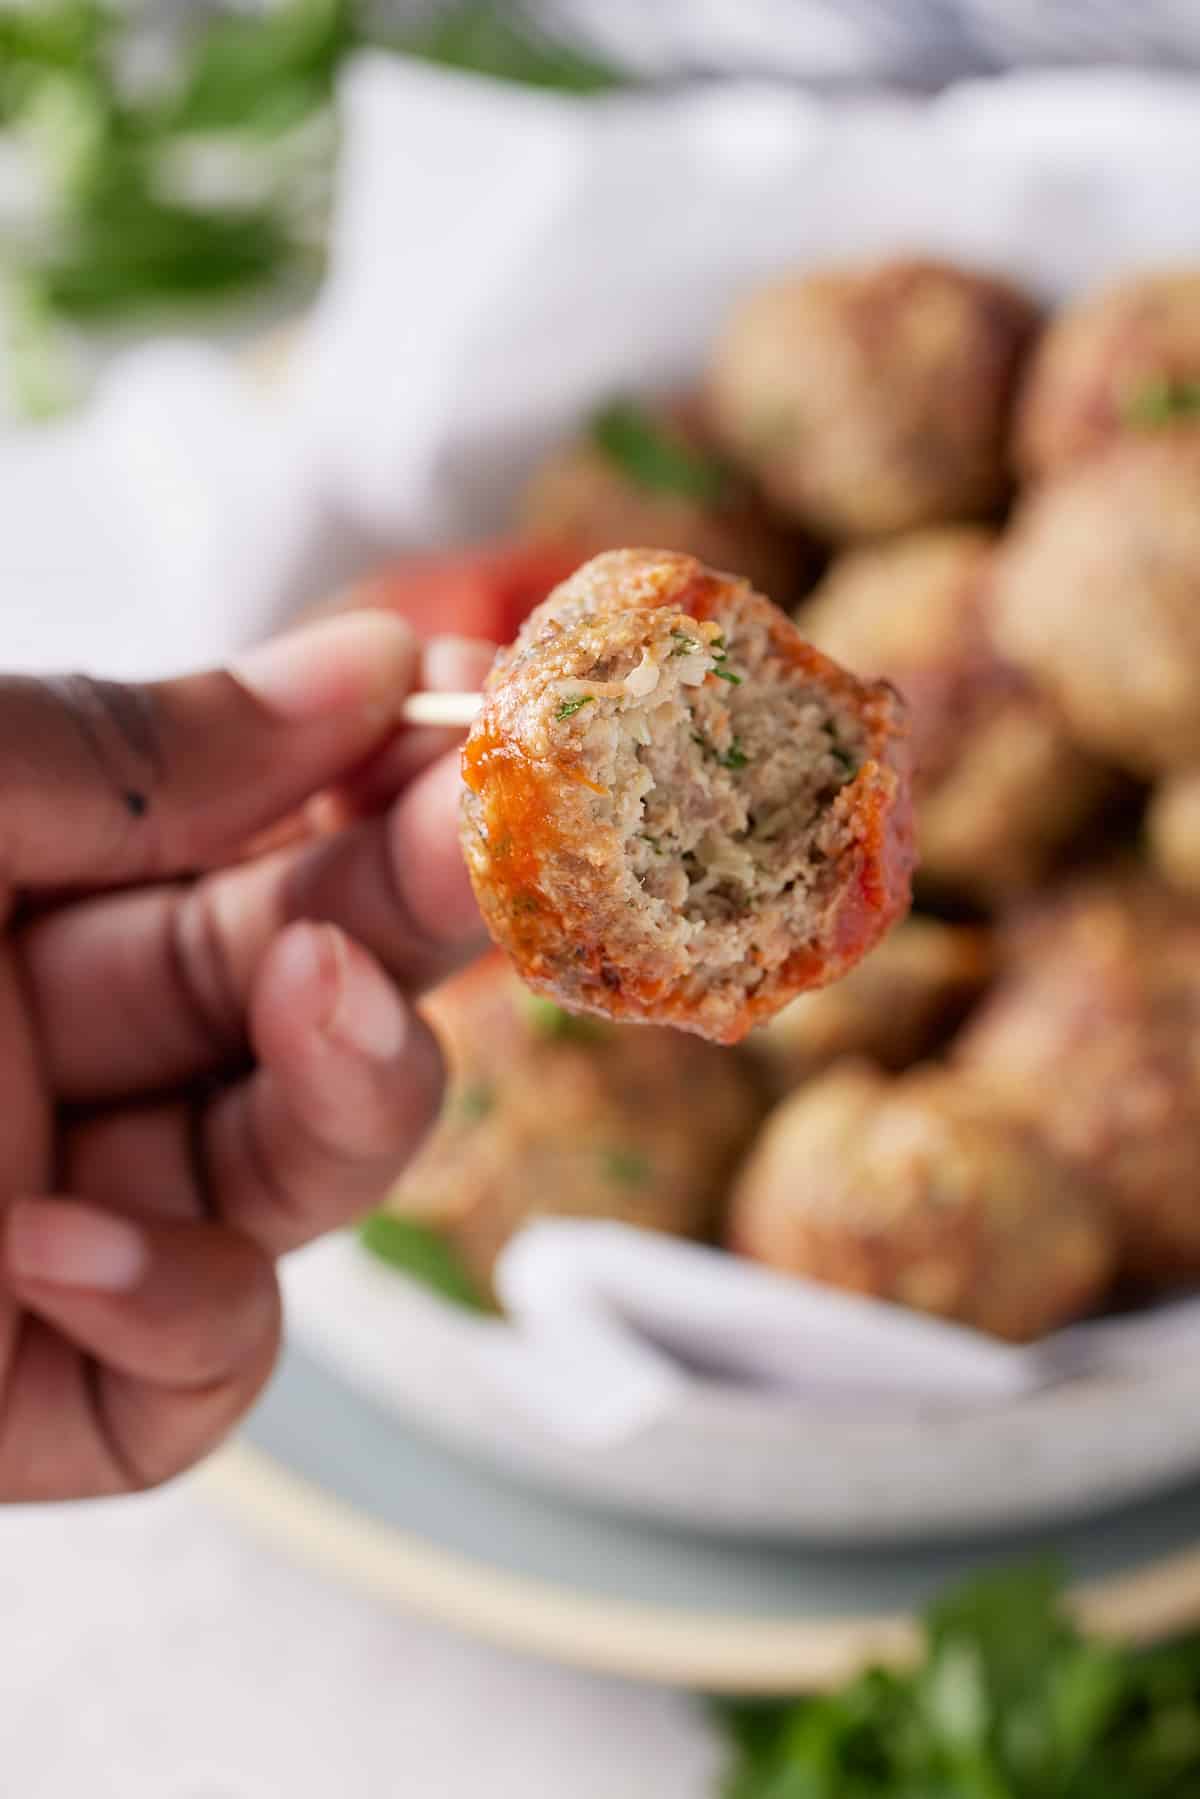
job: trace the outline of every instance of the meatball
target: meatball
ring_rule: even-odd
[[[1175,774],[1159,786],[1152,798],[1147,817],[1147,835],[1152,859],[1158,871],[1170,884],[1184,892],[1200,897],[1200,770],[1192,769]]]
[[[1002,1089],[1037,1121],[1057,1151],[1087,1178],[1103,1178],[1111,1194],[1124,1269],[1133,1278],[1167,1286],[1200,1275],[1200,1204],[1197,1200],[1197,1172],[1200,1168],[1200,908],[1145,881],[1090,882],[1048,904],[1014,931],[1010,970],[967,1027],[956,1048],[956,1063]]]
[[[841,1056],[861,1056],[897,1072],[931,1053],[947,1039],[982,991],[991,973],[991,934],[985,929],[914,916],[897,924],[872,954],[839,983],[797,999],[749,1041],[776,1092],[786,1092]]]
[[[932,261],[897,261],[783,279],[751,294],[735,310],[716,346],[709,384],[714,428],[729,451],[757,476],[769,498],[796,521],[833,540],[875,536],[928,524],[988,515],[1004,501],[1010,484],[1005,452],[1016,380],[1036,325],[1035,307],[1022,293],[992,277]]]
[[[772,1114],[736,1185],[730,1225],[733,1248],[778,1270],[908,1306],[1017,1342],[1032,1340],[1088,1310],[1100,1299],[1110,1280],[1114,1260],[1105,1208],[1077,1173],[1060,1164],[1029,1123],[995,1103],[987,1090],[945,1071],[923,1070],[892,1079],[865,1065],[842,1064],[786,1100]]]
[[[1109,778],[1068,740],[1061,713],[993,644],[988,621],[995,539],[979,527],[942,527],[843,555],[797,620],[813,644],[860,674],[886,677],[895,683],[908,703],[920,867],[926,886],[988,898],[1035,884],[1063,845],[1074,836],[1108,790]]]
[[[1021,472],[1033,478],[1052,475],[1107,446],[1114,438],[1195,415],[1200,403],[1200,270],[1182,270],[1127,278],[1063,310],[1048,327],[1031,362],[1017,412],[1016,453]]]
[[[689,1237],[709,1231],[730,1175],[762,1113],[755,1086],[738,1058],[681,1034],[573,1018],[523,991],[503,958],[494,956],[431,997],[426,1009],[446,1052],[452,1073],[441,1120],[388,1198],[389,1209],[443,1232],[481,1288],[489,1288],[496,1257],[526,1220],[546,1215],[611,1219]]]
[[[580,559],[630,544],[651,544],[691,554],[714,567],[735,571],[785,607],[797,602],[808,583],[812,557],[801,538],[773,521],[745,478],[712,451],[694,402],[645,408],[618,401],[597,415],[585,436],[553,454],[535,471],[521,501],[520,526],[532,540],[572,546]]]
[[[997,566],[992,629],[1001,648],[1055,696],[1079,742],[1137,772],[1149,774],[1200,761],[1200,433],[1179,433],[1156,439],[1128,439],[1036,491],[1021,510]]]
[[[644,550],[610,553],[587,564],[532,615],[489,678],[482,711],[464,749],[463,844],[472,881],[488,926],[530,985],[576,1010],[677,1026],[723,1042],[734,1042],[799,992],[837,977],[860,959],[908,904],[911,873],[911,819],[901,705],[890,687],[861,683],[805,644],[786,616],[744,583],[679,554]]]

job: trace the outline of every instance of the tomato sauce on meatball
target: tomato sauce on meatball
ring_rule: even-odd
[[[716,1041],[735,1042],[796,994],[834,979],[859,960],[908,905],[914,855],[902,703],[888,684],[860,682],[806,644],[786,615],[737,577],[718,574],[686,555],[630,549],[594,558],[531,615],[514,645],[499,657],[464,753],[463,841],[468,868],[488,927],[530,985],[578,1011],[675,1025]]]

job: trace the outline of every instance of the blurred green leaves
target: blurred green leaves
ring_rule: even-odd
[[[1055,1570],[1038,1565],[983,1576],[936,1604],[927,1615],[924,1659],[908,1674],[873,1670],[834,1695],[774,1704],[726,1706],[718,1712],[732,1752],[724,1799],[1194,1799],[1200,1792],[1200,1638],[1141,1654],[1089,1641],[1067,1620]]]
[[[169,305],[211,302],[290,278],[312,280],[319,273],[336,147],[333,100],[338,71],[350,51],[373,42],[457,69],[582,95],[612,86],[617,75],[601,63],[540,36],[516,6],[475,1],[437,10],[419,30],[389,29],[387,8],[361,0],[268,0],[250,9],[227,2],[170,9],[101,0],[0,0],[0,130],[24,158],[39,202],[32,216],[0,217],[0,256],[6,333],[24,409],[46,413],[69,397],[68,360],[54,340],[58,327],[117,320]]]
[[[410,1277],[452,1303],[470,1311],[488,1311],[490,1307],[447,1239],[420,1221],[387,1211],[379,1211],[369,1216],[359,1227],[360,1241],[370,1253],[389,1267]]]

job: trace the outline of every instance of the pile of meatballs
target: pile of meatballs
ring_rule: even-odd
[[[736,1050],[655,1028],[575,1018],[524,992],[501,956],[489,957],[428,1002],[453,1072],[443,1119],[388,1203],[445,1233],[485,1291],[504,1243],[532,1215],[602,1216],[720,1244],[778,1270],[911,1307],[1014,1341],[1030,1341],[1075,1318],[1200,1280],[1200,271],[1135,276],[1045,318],[1031,298],[1000,278],[943,263],[906,260],[785,277],[748,295],[728,319],[694,393],[614,401],[536,471],[520,502],[519,536],[586,556],[634,545],[681,551],[743,576],[794,617],[807,640],[861,677],[891,681],[909,708],[919,857],[914,910],[847,979],[798,1000]]]

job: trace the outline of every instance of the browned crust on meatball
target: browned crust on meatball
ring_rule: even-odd
[[[715,348],[709,386],[713,425],[726,448],[752,471],[776,506],[818,534],[837,540],[877,536],[939,522],[988,516],[1005,500],[1010,484],[1006,444],[1017,376],[1036,329],[1038,313],[1030,300],[1004,280],[937,261],[910,259],[791,277],[758,289],[737,306]]]
[[[798,601],[811,581],[814,551],[796,530],[787,530],[774,520],[745,478],[728,465],[719,495],[706,501],[679,493],[653,490],[637,482],[596,444],[582,438],[552,453],[534,471],[518,505],[518,525],[523,534],[536,540],[571,546],[581,562],[605,551],[643,543],[693,555],[710,566],[735,571],[786,609]],[[711,442],[695,400],[687,398],[648,405],[647,415],[695,451],[709,452]]]
[[[1029,1121],[999,1105],[986,1089],[946,1071],[923,1070],[891,1080],[864,1064],[842,1064],[791,1097],[773,1112],[738,1181],[729,1228],[733,1247],[772,1268],[910,1307],[1017,1342],[1035,1339],[1096,1305],[1109,1284],[1113,1265],[1111,1237],[1102,1198],[1052,1154]]]
[[[1167,392],[1178,383],[1200,383],[1200,269],[1145,273],[1113,284],[1063,309],[1048,327],[1033,355],[1019,402],[1015,428],[1016,461],[1023,475],[1036,480],[1053,475],[1107,447],[1113,440],[1143,430],[1139,405],[1152,390]]]
[[[923,887],[990,900],[1007,897],[1036,883],[1114,789],[1111,774],[1073,745],[1060,711],[1025,672],[1000,653],[993,640],[990,621],[996,536],[977,527],[941,527],[841,555],[796,622],[819,648],[862,675],[885,677],[896,685],[908,704],[914,770],[913,785]]]
[[[464,755],[463,849],[486,923],[530,985],[574,1009],[688,1029],[722,1042],[734,1042],[796,994],[837,977],[864,955],[908,904],[913,860],[903,714],[892,688],[858,681],[806,644],[784,614],[736,578],[715,573],[689,557],[643,549],[594,558],[530,617],[513,647],[499,657]],[[627,683],[646,668],[653,708],[667,707],[642,744],[640,700],[626,705]],[[642,843],[658,808],[667,816],[673,845],[659,866]],[[787,718],[799,719],[820,750],[790,732]],[[765,821],[746,810],[759,784]],[[719,668],[713,654],[727,640],[731,667]]]
[[[896,1073],[941,1048],[983,991],[993,972],[992,932],[986,928],[945,922],[932,917],[912,916],[895,925],[868,958],[837,983],[797,999],[749,1041],[777,1094],[785,1093],[841,1057],[860,1056]]]
[[[995,639],[1056,700],[1078,742],[1140,775],[1200,763],[1200,431],[1121,441],[1035,492],[1022,506],[997,560],[992,619]]]
[[[1200,907],[1143,878],[1089,881],[1039,905],[1012,927],[1009,940],[1010,971],[976,1013],[956,1045],[955,1062],[996,1087],[1035,1120],[1057,1151],[1088,1179],[1102,1180],[1112,1197],[1124,1272],[1137,1279],[1167,1286],[1200,1276],[1200,1212],[1197,1183],[1200,1166]]]
[[[1147,841],[1152,861],[1164,880],[1182,892],[1200,898],[1200,769],[1183,770],[1160,784],[1153,795],[1146,819]]]
[[[523,992],[506,959],[495,954],[433,995],[424,1004],[450,1064],[451,1076],[440,1121],[389,1196],[389,1209],[435,1228],[451,1242],[481,1289],[489,1291],[496,1259],[513,1234],[530,1219],[549,1216],[606,1219],[691,1238],[710,1232],[735,1165],[763,1113],[757,1089],[739,1059],[680,1033],[565,1019]]]

